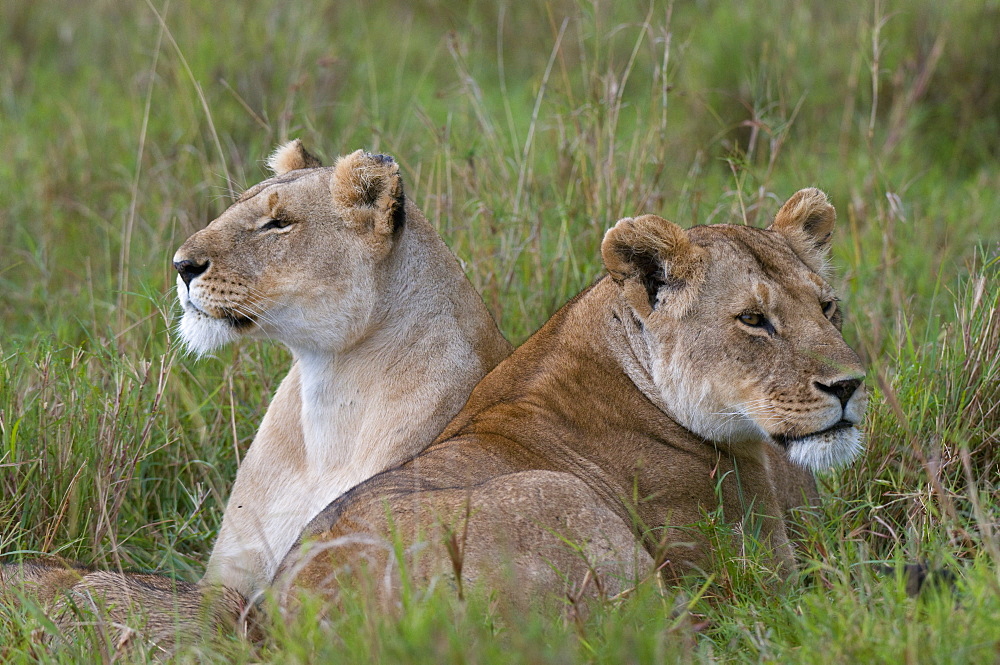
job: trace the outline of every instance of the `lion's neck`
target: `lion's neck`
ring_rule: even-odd
[[[509,352],[509,348],[489,319],[483,328],[485,311],[464,310],[471,288],[453,257],[424,219],[413,217],[401,235],[394,259],[389,261],[384,278],[386,298],[374,308],[368,330],[347,351],[293,349],[302,369],[302,420],[308,469],[342,478],[343,491],[382,470],[415,455],[429,443],[461,407],[475,382]],[[499,350],[486,354],[476,344],[491,343]]]
[[[414,412],[405,392],[406,372],[389,377],[390,368],[395,361],[405,362],[397,349],[365,346],[345,355],[311,353],[298,355],[301,372],[302,422],[306,468],[330,481],[337,480],[337,495],[388,466],[416,454],[426,442],[426,417]],[[412,414],[410,418],[399,418],[400,413]],[[413,394],[412,400],[419,403],[420,397]]]

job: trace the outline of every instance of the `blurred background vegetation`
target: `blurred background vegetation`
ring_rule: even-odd
[[[854,612],[860,563],[875,559],[921,558],[963,569],[987,561],[978,582],[996,590],[1000,420],[1000,319],[997,281],[1000,232],[1000,4],[994,0],[824,2],[807,0],[644,2],[550,0],[544,3],[428,0],[345,3],[328,0],[286,2],[17,0],[0,5],[0,525],[0,556],[53,551],[102,566],[149,567],[195,580],[210,549],[232,477],[289,359],[277,345],[245,344],[197,364],[178,349],[172,330],[173,250],[230,204],[232,194],[266,177],[263,160],[276,143],[297,136],[327,161],[359,147],[393,154],[402,165],[408,191],[455,252],[510,340],[520,342],[566,300],[600,274],[598,248],[603,232],[618,218],[651,211],[684,225],[725,222],[765,225],[784,199],[805,185],[826,189],[840,213],[834,260],[847,315],[845,334],[871,367],[870,451],[859,464],[822,478],[827,500],[805,542],[804,564],[844,597],[832,605]],[[755,642],[752,626],[717,618],[689,635],[691,648],[740,652],[765,661],[820,635],[791,628]],[[795,616],[830,614],[823,596],[806,596]],[[881,635],[889,654],[925,637]],[[916,629],[945,640],[931,625],[948,617],[927,612]],[[947,639],[935,646],[944,655],[963,654]],[[770,605],[760,597],[746,601],[758,616]],[[575,641],[571,659],[594,656]],[[978,616],[966,617],[966,630],[981,630]]]

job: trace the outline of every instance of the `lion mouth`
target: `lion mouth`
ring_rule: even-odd
[[[816,437],[837,432],[855,427],[855,423],[842,419],[828,428],[801,435],[792,436],[782,435],[772,435],[772,439],[787,450],[792,444]]]
[[[255,324],[254,320],[246,315],[240,314],[231,310],[223,310],[221,318],[234,328],[240,330],[251,327]]]
[[[788,437],[776,437],[776,441],[785,448],[789,460],[803,467],[816,471],[828,469],[848,464],[858,457],[864,449],[864,436],[855,423],[842,419],[832,426],[804,436]]]
[[[243,330],[256,324],[254,319],[250,317],[230,309],[222,309],[218,317],[198,307],[190,298],[185,305],[186,310],[209,319],[213,319],[223,321],[231,327],[238,330]]]

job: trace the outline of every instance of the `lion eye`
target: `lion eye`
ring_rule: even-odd
[[[286,219],[270,219],[257,229],[261,231],[273,229],[282,229],[289,226],[293,223]]]
[[[741,323],[747,326],[757,328],[767,326],[767,319],[761,314],[754,312],[745,312],[740,314],[737,318]]]
[[[837,300],[830,300],[820,303],[824,314],[828,319],[832,319],[836,315],[837,311]]]

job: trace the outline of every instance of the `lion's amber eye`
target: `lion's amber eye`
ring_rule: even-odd
[[[282,229],[290,226],[292,222],[286,219],[269,219],[266,223],[259,227],[259,230]]]
[[[754,312],[744,312],[737,317],[738,320],[745,325],[751,327],[764,327],[767,322],[766,318],[761,314]]]

